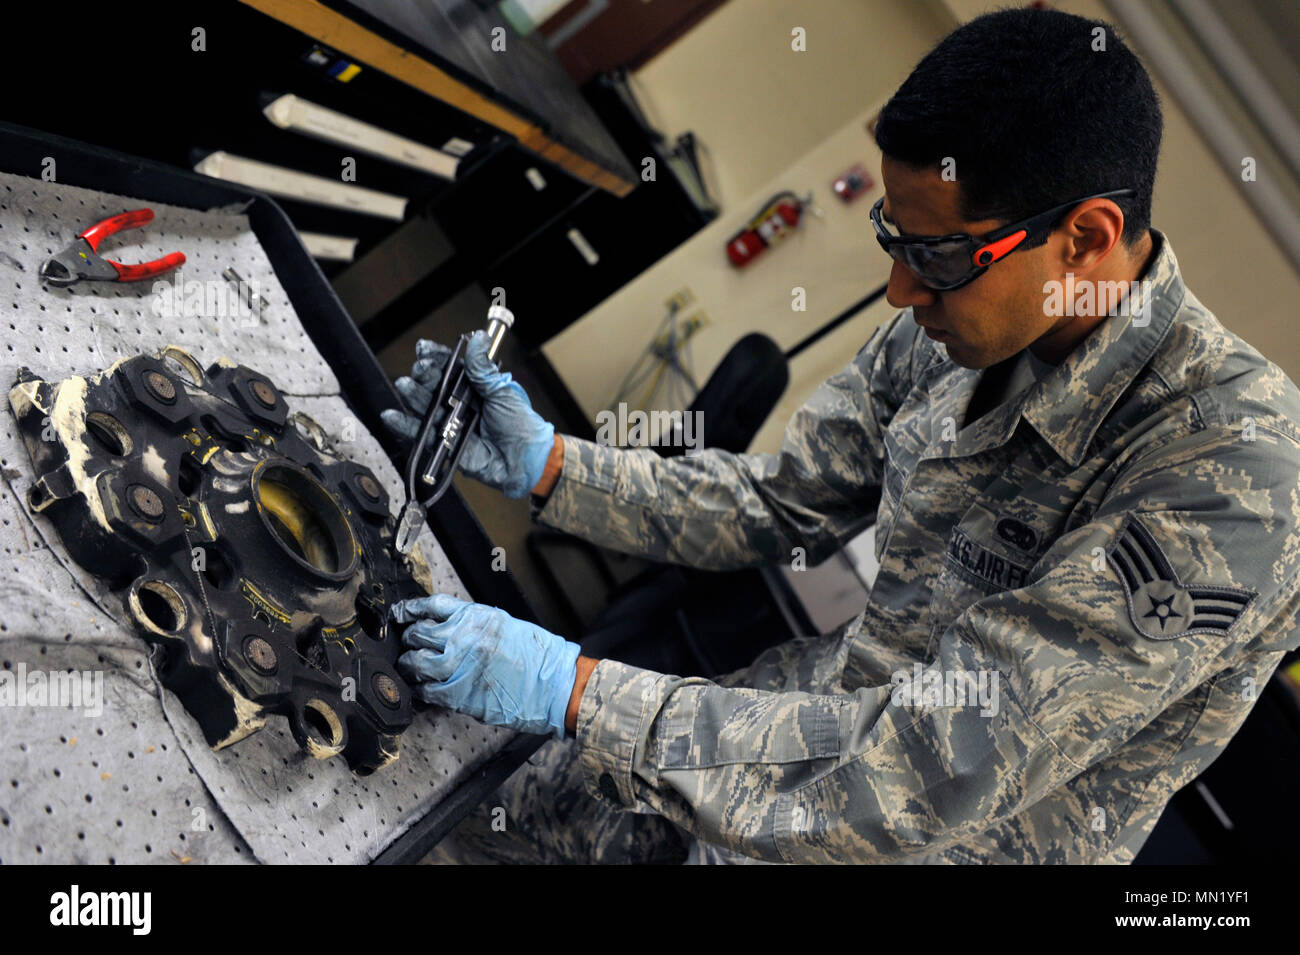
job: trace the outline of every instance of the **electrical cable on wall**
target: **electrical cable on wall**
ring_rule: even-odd
[[[661,407],[671,410],[686,410],[700,389],[694,377],[689,344],[691,338],[705,323],[699,313],[683,321],[677,318],[684,307],[680,299],[674,299],[648,347],[625,377],[611,403],[614,408],[625,402],[637,408],[646,410]]]

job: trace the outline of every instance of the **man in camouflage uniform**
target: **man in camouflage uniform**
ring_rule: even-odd
[[[919,280],[928,260],[897,254],[888,297],[901,310],[793,416],[777,455],[717,452],[665,459],[648,450],[613,449],[568,436],[558,440],[533,509],[538,521],[618,551],[714,570],[828,556],[874,521],[880,568],[864,612],[828,635],[791,640],[723,679],[677,678],[608,660],[579,662],[569,714],[572,739],[549,742],[497,795],[509,823],[499,832],[489,805],[465,821],[441,848],[445,858],[550,861],[998,862],[1131,862],[1171,796],[1209,766],[1239,727],[1284,653],[1300,643],[1300,392],[1281,370],[1220,324],[1186,287],[1168,238],[1144,224],[1129,241],[1133,213],[1099,194],[1125,184],[1093,184],[1055,197],[1081,195],[1041,244],[974,272],[981,280],[942,291]],[[891,106],[876,133],[885,153],[882,219],[912,228],[900,240],[962,231],[985,237],[1014,216],[995,216],[973,229],[961,185],[890,150]],[[945,41],[949,52],[987,48],[988,31],[1022,30],[1039,44],[1089,36],[1092,24],[1066,15],[1020,9],[977,19]],[[1056,318],[1045,313],[1043,276],[1069,271],[1083,281],[1144,280],[1109,314]],[[894,99],[905,103],[924,61]],[[427,698],[447,702],[434,678]]]

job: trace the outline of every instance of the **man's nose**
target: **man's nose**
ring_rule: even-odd
[[[932,306],[937,300],[937,293],[922,283],[915,273],[902,263],[894,259],[887,288],[886,298],[890,305],[899,309],[911,306]]]

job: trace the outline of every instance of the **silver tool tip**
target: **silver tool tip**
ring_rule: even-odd
[[[424,526],[426,514],[424,508],[418,504],[408,502],[402,509],[395,535],[394,548],[400,554],[405,555],[410,553],[419,537]]]

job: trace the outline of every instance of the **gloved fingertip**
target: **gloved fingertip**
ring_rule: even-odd
[[[470,602],[444,593],[437,593],[428,598],[429,611],[431,615],[442,619],[446,619],[462,608],[470,606]]]
[[[395,603],[389,609],[390,617],[397,622],[403,623],[432,618],[436,621],[444,620],[463,606],[468,606],[469,602],[461,600],[448,594],[440,593],[424,597],[409,598]]]
[[[395,665],[402,677],[410,683],[415,684],[414,689],[418,690],[420,684],[429,678],[421,664],[421,660],[416,650],[410,650],[398,657]]]
[[[465,368],[472,382],[480,384],[485,383],[501,373],[494,362],[488,356],[489,340],[485,332],[481,330],[474,333],[470,338],[465,350]]]
[[[440,685],[435,683],[425,682],[416,684],[413,689],[414,695],[424,703],[434,705],[443,705],[443,697]]]
[[[418,430],[418,423],[410,416],[398,409],[384,409],[381,413],[381,421],[392,431],[403,438],[414,439]]]
[[[397,665],[399,670],[405,674],[410,674],[411,682],[425,682],[434,681],[440,683],[446,681],[454,672],[454,662],[443,653],[437,650],[421,648],[410,650],[398,657]]]
[[[491,467],[493,460],[489,450],[489,446],[483,440],[471,440],[467,439],[464,450],[458,463],[458,469],[464,474],[481,482],[496,487],[497,483],[493,481]]]
[[[445,649],[447,642],[447,634],[444,624],[428,618],[424,618],[416,621],[404,629],[401,638],[402,645],[412,649],[428,649],[440,652]]]
[[[398,601],[392,604],[389,609],[389,615],[391,619],[399,623],[408,623],[426,616],[426,607],[430,597],[415,597]]]

